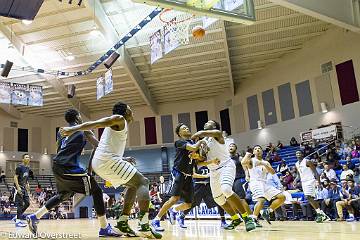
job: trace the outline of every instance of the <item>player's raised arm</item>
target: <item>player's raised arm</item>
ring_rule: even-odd
[[[259,164],[263,165],[267,171],[267,172],[271,174],[275,174],[276,172],[272,167],[270,163],[266,161],[259,161]]]
[[[315,166],[311,160],[305,159],[306,161],[306,166],[308,166],[312,171],[315,177],[319,182],[320,180],[320,176],[317,171]]]
[[[187,143],[186,146],[186,150],[191,151],[198,151],[202,144],[206,144],[206,141],[205,140],[201,140],[196,143],[194,144]]]
[[[205,130],[199,131],[192,136],[191,138],[194,140],[201,138],[207,137],[211,137],[216,138],[221,144],[225,143],[225,141],[221,131],[216,129],[214,130]]]
[[[66,127],[60,128],[59,132],[60,132],[61,136],[68,136],[72,134],[77,131],[85,131],[99,128],[103,128],[108,127],[117,126],[119,130],[123,130],[125,125],[125,119],[123,116],[119,115],[112,115],[112,116],[99,119],[100,120],[86,122],[75,126],[70,127]]]
[[[84,131],[85,136],[88,142],[90,142],[91,145],[95,148],[97,148],[99,142],[96,138],[93,132],[91,131]]]
[[[242,157],[241,164],[244,166],[242,167],[248,168],[251,164],[251,159],[252,153],[247,152],[243,158]]]

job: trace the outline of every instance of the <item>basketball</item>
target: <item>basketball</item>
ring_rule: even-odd
[[[201,26],[195,26],[192,30],[192,34],[195,39],[200,39],[204,37],[206,32],[204,28]]]

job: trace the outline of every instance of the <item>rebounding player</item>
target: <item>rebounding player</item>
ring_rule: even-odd
[[[78,131],[84,131],[99,128],[104,128],[99,144],[95,152],[92,163],[92,167],[96,174],[110,183],[115,188],[123,185],[127,187],[124,197],[124,205],[123,210],[115,227],[120,233],[130,237],[134,237],[138,236],[150,238],[160,238],[163,236],[150,227],[149,222],[149,207],[150,203],[149,188],[149,180],[142,175],[130,162],[122,160],[125,149],[128,132],[128,124],[133,121],[133,114],[131,109],[126,103],[118,102],[113,107],[113,115],[94,121],[87,122],[74,126],[61,128],[60,132],[62,136],[69,136]],[[128,221],[136,197],[138,201],[140,210],[139,219],[139,231],[137,235],[129,226]]]
[[[315,176],[318,181],[319,181],[319,175],[314,164],[303,156],[303,152],[301,151],[297,151],[296,156],[298,160],[295,165],[298,171],[297,179],[301,178],[302,187],[304,194],[306,198],[314,209],[315,209],[317,215],[316,218],[316,222],[319,223],[326,221],[329,221],[330,219],[320,208],[319,204],[318,203],[314,198],[315,198],[316,187],[316,183]]]
[[[248,215],[239,196],[232,190],[235,178],[236,170],[235,163],[231,160],[228,146],[220,130],[220,125],[216,121],[210,120],[204,126],[204,130],[198,132],[192,136],[192,139],[206,138],[206,143],[208,147],[208,151],[207,155],[208,159],[220,159],[220,165],[209,165],[210,173],[210,184],[213,197],[216,203],[222,207],[225,211],[231,215],[232,221],[230,225],[234,228],[240,224],[241,220],[238,215],[239,213],[244,218],[246,230],[249,231],[255,229],[255,224],[252,219]]]
[[[185,219],[186,215],[194,208],[198,206],[203,202],[205,203],[208,209],[216,207],[221,218],[221,228],[228,230],[235,229],[226,223],[226,222],[224,209],[215,202],[212,195],[210,184],[210,171],[207,166],[202,166],[198,167],[196,166],[194,170],[193,178],[194,192],[194,196],[191,208],[187,210],[180,214],[179,218]]]
[[[195,165],[196,161],[191,160],[189,156],[191,152],[195,152],[199,150],[200,146],[206,142],[200,141],[195,144],[191,139],[191,133],[188,127],[185,124],[181,123],[176,127],[175,133],[181,138],[175,142],[176,153],[174,163],[173,169],[171,173],[172,177],[172,184],[169,193],[171,197],[162,207],[159,211],[157,215],[152,222],[152,226],[158,231],[165,231],[160,225],[160,220],[169,210],[169,220],[171,224],[175,224],[176,216],[178,211],[184,211],[191,208],[192,204],[193,196],[193,185],[192,181],[193,169]],[[183,218],[178,218],[178,223],[180,227],[185,228]],[[181,198],[183,198],[184,201],[185,202],[172,208]],[[212,162],[210,161],[202,164],[208,164]],[[215,158],[211,161],[215,163],[216,159]]]
[[[69,199],[75,193],[79,193],[87,195],[92,195],[95,209],[97,213],[99,222],[100,224],[99,237],[116,237],[121,235],[113,231],[112,227],[107,223],[103,198],[103,193],[94,178],[87,173],[79,164],[79,158],[86,143],[86,139],[95,147],[97,146],[98,142],[92,132],[88,131],[85,132],[79,131],[65,137],[58,136],[57,143],[58,146],[57,153],[53,160],[53,172],[57,186],[58,194],[50,199],[34,214],[29,215],[27,219],[30,231],[35,235],[37,234],[37,225],[41,217],[57,206],[62,202]],[[82,122],[81,117],[78,111],[74,109],[70,109],[65,112],[65,119],[70,126],[74,126]]]
[[[17,213],[15,222],[15,226],[18,227],[26,227],[27,225],[23,222],[20,220],[23,218],[23,214],[29,206],[30,204],[29,194],[30,192],[30,188],[28,180],[30,168],[29,170],[30,158],[31,157],[27,154],[23,154],[22,159],[22,163],[18,165],[15,172],[14,181],[14,194],[15,204],[17,208]]]
[[[273,212],[282,205],[285,201],[285,197],[281,191],[270,185],[266,183],[267,181],[267,173],[275,174],[275,170],[271,166],[269,162],[263,160],[263,152],[262,147],[258,145],[254,147],[253,154],[248,152],[247,152],[241,162],[244,168],[248,169],[250,180],[249,186],[254,200],[258,202],[255,205],[252,217],[256,220],[260,213],[260,212],[265,220],[270,224],[270,213]],[[262,210],[266,200],[270,201],[271,203],[268,209]],[[256,157],[251,158],[252,154]]]

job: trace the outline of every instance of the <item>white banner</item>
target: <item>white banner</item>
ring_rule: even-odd
[[[319,140],[329,138],[336,138],[337,134],[337,130],[336,125],[332,125],[332,126],[316,129],[312,130],[312,139],[316,139]]]
[[[110,68],[105,74],[105,78],[104,76],[105,82],[105,89],[104,91],[105,95],[106,95],[112,92],[113,90],[113,78],[112,71]]]
[[[162,47],[161,38],[161,30],[157,30],[151,37],[150,35],[150,40],[151,58],[151,64],[155,63],[157,60],[163,57]]]

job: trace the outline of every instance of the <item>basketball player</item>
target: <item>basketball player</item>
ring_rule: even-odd
[[[15,226],[18,227],[26,227],[27,225],[23,222],[20,220],[23,218],[23,214],[29,206],[30,204],[29,194],[30,192],[30,188],[28,180],[29,174],[30,156],[27,154],[23,154],[22,157],[22,163],[18,165],[15,171],[14,180],[14,187],[13,189],[15,204],[17,208],[17,213],[15,222]]]
[[[248,169],[250,180],[249,187],[255,201],[257,201],[256,205],[255,205],[252,217],[257,221],[260,211],[264,219],[270,224],[270,213],[273,212],[282,205],[285,201],[285,197],[281,191],[272,186],[267,183],[267,173],[275,174],[275,170],[271,166],[269,162],[263,160],[263,151],[261,146],[258,145],[253,148],[253,154],[248,152],[247,152],[241,162],[244,168]],[[266,200],[270,201],[271,203],[268,209],[262,210]],[[251,156],[254,155],[253,159]]]
[[[116,237],[121,235],[114,232],[111,226],[107,222],[105,213],[105,209],[102,191],[93,177],[88,174],[79,164],[79,158],[86,143],[86,139],[95,147],[99,144],[92,132],[88,131],[85,132],[77,131],[67,137],[62,137],[58,134],[57,145],[57,153],[53,160],[53,172],[57,187],[58,194],[49,199],[35,214],[28,215],[27,219],[30,231],[35,235],[37,234],[37,225],[42,216],[49,212],[52,209],[60,205],[60,203],[67,200],[75,194],[73,193],[79,193],[87,195],[92,195],[95,209],[100,223],[99,237]],[[65,119],[70,126],[75,126],[78,124],[83,123],[79,112],[74,109],[70,109],[65,112]]]
[[[231,215],[232,221],[230,225],[235,228],[237,226],[242,222],[238,215],[240,213],[245,222],[245,227],[248,232],[256,228],[252,218],[249,217],[243,205],[243,203],[237,194],[232,190],[235,178],[236,170],[235,163],[231,160],[228,146],[220,130],[220,125],[216,121],[210,120],[204,125],[204,130],[196,133],[192,136],[192,139],[196,139],[205,138],[208,149],[207,158],[210,159],[220,159],[220,165],[215,165],[211,164],[208,166],[210,170],[210,184],[213,197],[216,203],[222,207],[225,211]]]
[[[251,210],[245,199],[246,195],[243,183],[246,182],[246,175],[241,163],[240,156],[237,152],[237,145],[234,143],[230,143],[229,148],[229,150],[230,156],[234,163],[235,163],[236,169],[235,182],[234,180],[233,190],[240,198],[245,209],[249,216],[250,214],[251,216]]]
[[[296,156],[298,160],[295,165],[297,169],[297,179],[301,179],[302,188],[305,196],[307,200],[308,200],[310,204],[315,210],[317,215],[316,218],[316,222],[319,223],[326,221],[329,221],[330,219],[320,208],[319,203],[315,200],[316,184],[315,176],[318,181],[320,181],[318,172],[317,172],[316,168],[312,162],[305,158],[302,151],[297,151]]]
[[[162,206],[157,215],[152,222],[152,226],[158,231],[165,231],[160,225],[160,220],[169,210],[169,220],[171,224],[175,224],[175,217],[178,211],[184,211],[191,208],[193,196],[193,185],[192,181],[193,169],[195,165],[196,161],[191,160],[189,156],[192,152],[198,151],[201,145],[204,144],[204,141],[198,141],[195,145],[191,139],[191,133],[188,127],[184,123],[179,123],[175,131],[180,139],[175,142],[176,153],[173,168],[171,173],[172,177],[172,183],[170,191],[171,198]],[[180,227],[185,228],[184,223],[184,218],[179,218],[178,221]],[[180,200],[181,196],[185,202],[173,208],[172,207]],[[207,162],[202,164],[208,164]]]
[[[152,238],[161,238],[162,235],[153,230],[150,226],[148,217],[149,213],[150,198],[149,193],[149,180],[142,175],[130,162],[124,161],[123,156],[125,150],[128,131],[128,126],[133,120],[133,113],[130,107],[126,103],[118,102],[113,107],[113,116],[102,118],[95,121],[91,121],[70,127],[61,128],[60,132],[62,136],[69,136],[78,131],[85,131],[100,128],[104,128],[99,144],[95,152],[92,163],[92,167],[96,174],[105,180],[111,183],[114,189],[122,185],[126,186],[126,192],[124,196],[124,205],[123,210],[115,227],[120,233],[129,237],[135,237],[138,235],[129,227],[128,220],[136,198],[137,198],[140,210],[139,219],[139,235],[143,237]]]
[[[225,218],[225,213],[224,209],[215,202],[212,196],[210,185],[210,177],[209,173],[210,171],[207,166],[198,166],[200,167],[195,166],[193,175],[194,195],[193,201],[190,209],[188,209],[181,213],[178,218],[180,223],[180,219],[185,219],[185,216],[194,208],[201,205],[200,204],[204,201],[208,209],[212,208],[217,207],[219,214],[221,218],[221,228],[228,230],[234,229],[234,227],[227,224]]]

